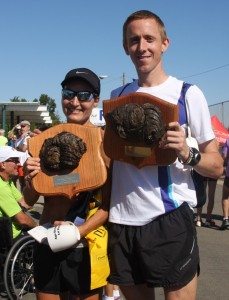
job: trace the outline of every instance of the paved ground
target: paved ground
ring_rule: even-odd
[[[201,227],[197,227],[199,250],[200,248],[200,274],[198,284],[197,300],[224,300],[229,299],[229,230],[223,231],[218,230],[220,225],[221,225],[222,213],[221,203],[222,187],[223,180],[218,180],[215,199],[215,204],[213,212],[213,216],[216,222],[216,227],[212,228]],[[160,288],[157,291],[157,300],[163,300],[163,292]],[[205,217],[206,211],[207,202],[203,208],[203,217]]]
[[[220,232],[219,227],[221,225],[222,213],[221,205],[222,185],[222,180],[218,180],[215,199],[215,205],[213,215],[217,225],[213,228],[204,228],[206,227],[197,228],[199,248],[200,248],[201,267],[201,271],[199,279],[197,298],[199,300],[224,300],[229,299],[229,230]],[[43,206],[42,196],[35,206],[35,210],[31,211],[31,215],[38,220]],[[156,300],[163,300],[163,289],[156,289]],[[206,212],[206,204],[203,209],[203,220]],[[33,300],[32,296],[25,299]],[[149,298],[144,300],[150,300]]]

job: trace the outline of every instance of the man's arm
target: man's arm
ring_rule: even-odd
[[[193,168],[202,175],[208,177],[216,178],[220,177],[223,173],[223,160],[219,152],[216,140],[215,139],[208,142],[199,145],[199,149],[201,154],[201,159],[199,163]]]
[[[33,205],[28,205],[25,201],[23,196],[19,201],[18,199],[18,203],[21,207],[24,212],[24,209],[27,210],[31,208],[32,206]]]
[[[12,217],[14,221],[18,223],[19,224],[21,228],[33,228],[37,226],[38,225],[31,217],[24,213],[25,212],[20,211],[20,212],[16,214],[16,215]]]
[[[8,139],[13,139],[14,135],[14,130],[15,130],[18,125],[19,127],[19,124],[16,124],[8,133]]]
[[[26,184],[23,190],[24,202],[23,200],[24,205],[21,205],[27,207],[32,207],[37,202],[40,195],[35,191],[31,185],[31,183],[27,181],[26,180]]]
[[[214,139],[198,145],[201,155],[201,159],[198,163],[194,168],[197,172],[203,176],[209,177],[216,178],[220,177],[223,173],[223,160],[218,150],[218,146],[216,140]],[[172,122],[168,124],[168,130],[160,142],[160,147],[164,149],[174,149],[176,152],[179,159],[184,162],[188,160],[190,148],[187,144],[186,140],[186,136],[182,128],[178,122]]]

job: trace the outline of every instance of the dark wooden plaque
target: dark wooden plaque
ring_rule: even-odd
[[[126,104],[133,103],[142,104],[146,103],[150,103],[158,107],[162,111],[163,120],[166,125],[170,122],[174,121],[178,121],[178,106],[146,93],[130,93],[123,96],[103,101],[103,111],[104,117],[106,121],[106,125],[104,139],[104,150],[107,156],[114,160],[126,162],[134,165],[139,168],[149,165],[160,165],[158,166],[168,165],[174,162],[177,157],[175,151],[170,149],[165,150],[158,147],[158,143],[153,146],[149,146],[141,142],[130,142],[120,137],[116,134],[112,128],[109,120],[106,116],[106,114],[115,108]]]

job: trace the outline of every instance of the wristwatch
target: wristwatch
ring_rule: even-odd
[[[180,161],[183,163],[181,164],[187,165],[194,166],[198,164],[198,163],[201,159],[201,155],[198,149],[194,148],[195,147],[190,147],[190,150],[188,159],[184,162]]]

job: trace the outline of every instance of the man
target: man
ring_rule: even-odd
[[[5,131],[4,129],[0,129],[0,146],[4,146],[8,144],[8,140],[5,136],[4,137]]]
[[[21,151],[25,153],[25,155],[20,159],[20,163],[21,165],[19,168],[19,175],[18,177],[20,185],[21,190],[22,192],[25,186],[25,182],[23,170],[23,166],[25,161],[29,155],[28,152],[28,142],[27,142],[30,137],[30,122],[26,120],[22,120],[18,125],[18,126],[20,129],[20,134],[18,138],[16,139],[15,148],[19,151]]]
[[[22,229],[29,229],[33,228],[37,225],[35,221],[29,216],[23,212],[21,206],[25,205],[24,199],[22,195],[15,186],[11,178],[18,175],[19,158],[23,157],[25,153],[20,152],[9,146],[1,146],[0,149],[0,211],[0,217],[5,216],[9,216],[12,220],[12,225],[13,237],[14,241],[24,234]]]
[[[77,226],[74,231],[74,235],[69,238],[73,247],[56,253],[52,252],[48,245],[37,244],[34,256],[34,273],[35,285],[38,292],[38,296],[40,300],[49,298],[54,300],[63,299],[69,299],[69,294],[71,294],[71,300],[86,299],[95,300],[99,300],[102,293],[101,285],[93,289],[90,288],[90,267],[90,259],[88,243],[84,237],[89,233],[93,231],[103,224],[108,219],[108,202],[103,201],[101,206],[94,215],[85,221],[81,214],[76,217],[74,222]],[[98,105],[100,92],[100,81],[97,75],[87,68],[77,68],[69,71],[62,82],[62,108],[68,123],[76,124],[89,127],[95,127],[90,121],[91,110]],[[70,199],[60,195],[44,196],[44,206],[40,222],[41,225],[48,223],[59,225],[61,230],[68,219],[68,215],[74,212],[74,206],[80,203],[81,199],[85,200],[79,207],[83,214],[85,210],[83,203],[87,203],[83,193],[74,196]],[[27,203],[31,205],[38,199],[39,195],[32,188],[29,183],[31,179],[40,171],[40,158],[29,157],[25,163],[26,175],[27,184],[24,190],[24,195]],[[68,223],[69,229],[64,236],[63,245],[68,239],[67,237],[72,228]],[[109,197],[104,196],[102,200],[109,200]],[[101,282],[104,282],[103,276],[101,276]],[[76,240],[78,241],[75,245]]]
[[[222,151],[222,155],[224,160],[225,170],[225,176],[223,185],[222,200],[223,218],[222,224],[220,228],[222,230],[229,229],[229,214],[228,216],[229,210],[229,138],[228,138],[223,146]]]
[[[17,150],[25,152],[27,151],[27,141],[30,137],[30,122],[26,120],[24,120],[19,123],[19,126],[21,133],[20,137],[18,138],[16,142],[16,146]]]
[[[201,91],[196,86],[192,86],[187,90],[185,100],[188,108],[189,124],[193,136],[198,142],[199,150],[187,146],[185,133],[178,122],[170,122],[167,126],[167,130],[159,144],[162,149],[174,149],[178,158],[175,162],[168,166],[147,166],[139,169],[130,164],[114,160],[112,178],[112,188],[109,219],[109,245],[111,253],[111,274],[109,283],[119,285],[124,295],[127,300],[155,300],[154,287],[164,287],[165,299],[170,300],[195,300],[196,294],[199,259],[196,232],[193,219],[193,209],[197,202],[194,185],[191,175],[191,169],[193,168],[202,175],[217,178],[223,173],[223,165],[211,127],[210,117],[206,101]],[[112,91],[111,98],[134,92],[141,92],[148,93],[173,104],[178,104],[183,86],[183,82],[166,74],[163,68],[162,57],[169,47],[169,42],[163,22],[158,16],[149,11],[142,10],[134,13],[128,17],[123,26],[123,46],[126,53],[131,59],[135,66],[139,78],[126,86]]]

